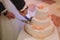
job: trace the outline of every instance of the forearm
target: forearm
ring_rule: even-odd
[[[24,19],[27,20],[24,18],[22,18],[22,14],[21,16],[18,11],[11,1],[9,0],[3,0],[3,3],[6,9],[10,12],[14,14],[16,18],[20,19]]]

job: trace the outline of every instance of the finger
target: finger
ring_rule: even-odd
[[[8,16],[10,17],[9,18],[13,19],[14,18],[16,17],[12,14]]]
[[[10,15],[10,16],[7,15],[6,17],[9,19],[14,19],[15,17]]]
[[[13,14],[10,16],[13,18],[15,18],[15,15]]]
[[[6,17],[10,20],[12,18],[8,16]]]
[[[10,16],[11,19],[14,19],[16,17],[14,16]]]

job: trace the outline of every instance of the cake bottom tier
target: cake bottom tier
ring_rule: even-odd
[[[16,39],[19,40],[41,40],[41,37],[40,39],[37,39],[33,37],[26,32],[25,33],[24,27],[19,34],[18,38]],[[55,29],[53,33],[49,36],[45,38],[42,39],[43,40],[59,40],[58,32],[57,31],[56,26]]]
[[[50,26],[50,28],[46,30],[38,30],[40,31],[32,29],[30,25],[27,24],[25,27],[25,31],[32,36],[36,38],[43,38],[47,37],[53,33],[55,28],[52,26]]]

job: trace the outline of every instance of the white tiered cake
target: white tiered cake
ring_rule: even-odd
[[[38,6],[37,8],[36,14],[32,19],[31,24],[26,24],[25,27],[25,31],[30,35],[36,38],[44,38],[52,34],[54,30],[54,26],[52,22],[51,21],[51,16],[50,18],[49,14],[45,13],[48,11],[44,12],[45,7],[42,11],[39,10],[41,10]]]
[[[36,8],[36,12],[34,17],[32,19],[31,24],[26,24],[24,27],[24,29],[23,27],[19,35],[17,40],[59,40],[59,38],[58,33],[56,28],[51,21],[51,17],[50,17],[48,13],[47,15],[48,9],[48,8],[40,5],[40,7]],[[32,12],[31,11],[31,13],[32,13]]]

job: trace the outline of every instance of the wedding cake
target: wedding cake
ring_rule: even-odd
[[[25,27],[25,31],[30,35],[33,37],[38,38],[44,38],[52,34],[54,30],[54,26],[52,22],[51,23],[51,18],[49,14],[47,14],[47,10],[48,11],[44,6],[38,6],[36,9],[36,13],[34,17],[33,16],[32,20],[30,24],[26,24]],[[41,12],[41,10],[42,10],[42,11]]]

